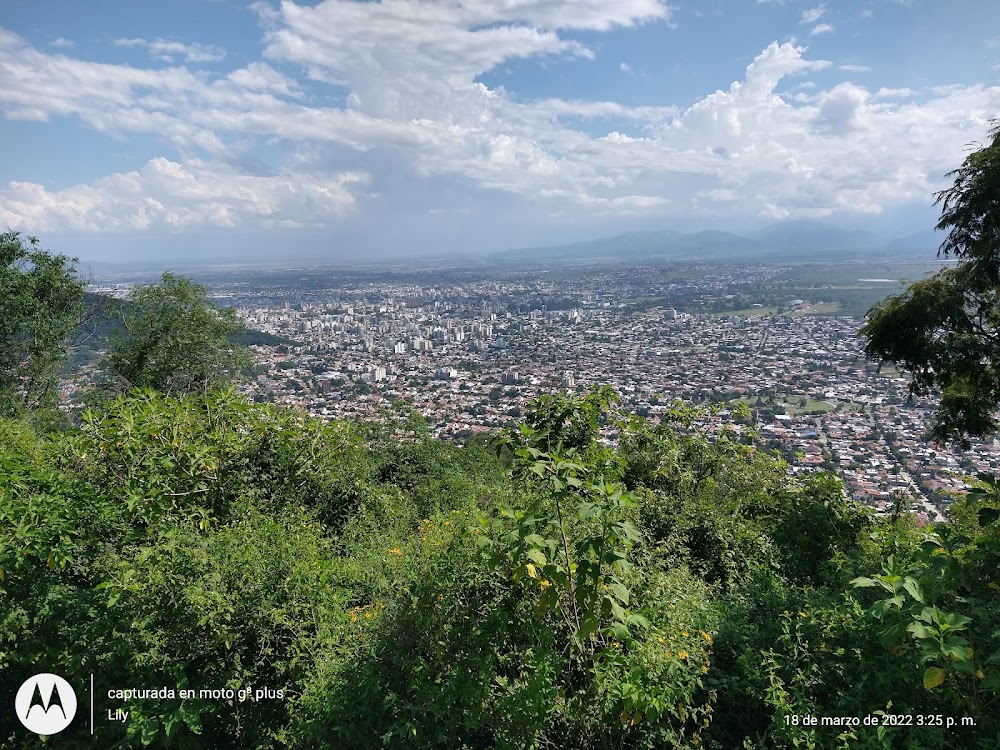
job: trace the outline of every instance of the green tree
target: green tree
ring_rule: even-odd
[[[937,228],[949,232],[938,253],[959,259],[957,265],[911,285],[902,295],[890,297],[872,308],[860,332],[868,357],[900,364],[910,374],[910,394],[941,393],[931,435],[939,442],[954,441],[967,446],[969,437],[993,434],[1000,426],[994,413],[1000,401],[1000,124],[996,124],[991,131],[991,143],[970,154],[960,168],[948,174],[955,177],[953,186],[936,194],[936,203],[943,207]]]
[[[169,393],[200,392],[236,379],[253,362],[249,351],[233,343],[232,336],[244,328],[233,310],[219,308],[207,298],[205,288],[177,275],[168,272],[163,274],[160,283],[137,286],[121,310],[124,331],[114,336],[108,360],[111,371],[130,387],[151,388]]]
[[[65,359],[68,336],[79,322],[84,308],[83,284],[78,278],[73,259],[39,249],[39,240],[34,237],[24,237],[18,232],[8,231],[0,235],[0,416],[8,416],[24,410],[54,405],[60,365]]]

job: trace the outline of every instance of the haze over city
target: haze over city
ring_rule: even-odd
[[[0,14],[0,225],[40,236],[46,246],[87,260],[168,263],[183,258],[368,260],[388,256],[479,253],[588,240],[631,230],[723,230],[750,233],[777,221],[818,220],[829,226],[866,230],[883,240],[931,230],[936,218],[931,199],[972,142],[984,140],[1000,103],[1000,6],[981,2],[754,2],[666,3],[649,0],[565,2],[258,2],[13,2]]]

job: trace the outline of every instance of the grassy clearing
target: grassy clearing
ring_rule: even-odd
[[[799,401],[785,402],[784,405],[785,413],[794,416],[806,413],[815,412],[820,412],[827,413],[836,410],[836,405],[829,401],[823,400],[807,399],[804,406]]]
[[[761,316],[771,316],[779,314],[778,308],[774,307],[751,307],[733,311],[720,312],[718,315],[729,316],[756,317]]]
[[[843,307],[841,303],[836,302],[818,304],[804,310],[793,310],[783,314],[789,317],[798,317],[822,315],[832,315],[840,313]]]
[[[733,407],[741,403],[745,404],[751,408],[766,409],[770,408],[778,409],[791,416],[797,416],[802,414],[819,412],[826,413],[837,410],[837,405],[829,401],[812,399],[807,399],[805,405],[801,405],[798,399],[792,400],[777,400],[773,407],[769,407],[765,404],[760,406],[757,405],[756,397],[744,396],[727,402],[729,406]]]

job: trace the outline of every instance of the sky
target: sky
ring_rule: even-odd
[[[89,260],[349,258],[484,252],[581,240],[639,229],[749,231],[776,221],[806,219],[900,235],[931,228],[933,195],[1000,114],[1000,3],[984,0],[687,0],[386,0],[382,2],[261,0],[2,0],[0,17],[0,226],[38,236],[44,246]]]

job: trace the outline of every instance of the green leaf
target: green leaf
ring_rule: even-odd
[[[644,630],[650,630],[651,624],[648,619],[641,615],[636,613],[629,616],[626,622],[631,625],[635,625]]]
[[[926,669],[923,676],[923,686],[929,690],[941,685],[946,675],[945,670],[937,667],[931,667]]]
[[[956,662],[962,662],[971,661],[973,655],[973,651],[968,645],[966,639],[951,639],[941,647],[941,653],[952,658]]]
[[[866,587],[873,587],[877,585],[876,581],[870,578],[866,577],[857,577],[850,581],[851,586],[855,588]]]
[[[904,580],[903,587],[917,602],[924,603],[924,595],[918,581],[910,577],[906,577]]]
[[[622,604],[628,605],[630,596],[627,588],[623,585],[619,583],[612,583],[609,587]]]
[[[625,621],[626,617],[626,614],[623,608],[618,603],[608,597],[605,601],[610,602],[611,614],[619,621]]]
[[[147,746],[153,743],[159,733],[159,722],[154,719],[146,722],[142,727],[140,739],[143,745]]]
[[[583,619],[578,633],[579,637],[584,640],[590,637],[593,633],[597,631],[600,625],[600,621],[596,614],[588,613]]]
[[[640,530],[630,521],[622,521],[619,526],[625,537],[631,541],[640,541],[642,537]]]
[[[546,565],[546,557],[540,550],[536,549],[528,549],[525,554],[528,558],[539,565]]]
[[[991,508],[981,508],[978,512],[978,520],[981,527],[986,527],[996,522],[999,517],[1000,519],[1000,510]]]
[[[920,623],[915,622],[908,625],[906,629],[917,638],[921,640],[926,640],[935,639],[937,635],[936,631],[927,626]]]

